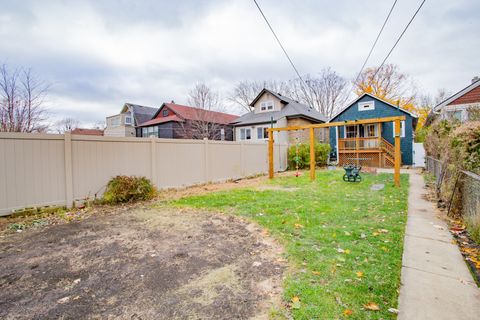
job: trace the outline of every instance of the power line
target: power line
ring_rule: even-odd
[[[259,5],[256,0],[253,0],[258,9],[269,28],[283,52],[286,57],[304,86],[306,87],[305,89],[308,93],[308,87],[306,83],[301,76],[298,70],[279,39],[268,20]]]
[[[391,49],[388,53],[384,60],[382,62],[380,66],[376,71],[372,77],[371,80],[375,79],[376,74],[378,73],[385,63],[388,58],[395,48],[406,31],[409,27],[412,22],[415,18],[418,13],[424,4],[426,0],[423,0],[419,7],[417,9],[412,17],[400,35]]]
[[[388,20],[398,0],[395,0],[378,34],[366,58],[362,66],[355,79],[354,84],[356,83],[368,61],[379,39],[380,35],[381,35]]]

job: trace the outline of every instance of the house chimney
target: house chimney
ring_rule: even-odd
[[[174,104],[175,104],[174,100],[171,100],[171,103]]]
[[[476,82],[476,81],[480,80],[480,78],[478,76],[474,76],[471,81],[472,81],[472,83]]]

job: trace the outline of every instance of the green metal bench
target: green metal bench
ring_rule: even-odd
[[[345,166],[343,166],[345,173],[343,177],[343,180],[346,182],[360,182],[362,179],[361,175],[360,177],[361,166],[347,165]]]

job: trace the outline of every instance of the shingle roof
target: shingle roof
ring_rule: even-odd
[[[154,116],[158,109],[157,107],[151,107],[133,104],[131,103],[126,103],[125,106],[130,108],[133,112],[134,117],[135,119],[135,123],[137,126],[144,123],[144,122],[148,121]]]
[[[480,80],[476,80],[478,81],[473,82],[469,85],[456,93],[443,101],[433,108],[434,112],[435,111],[444,107],[450,104],[459,98],[475,89],[480,86]],[[474,102],[476,101],[471,101]]]
[[[267,92],[278,98],[285,105],[280,111],[276,111],[256,113],[253,111],[243,115],[231,123],[235,125],[243,125],[261,123],[266,123],[272,121],[276,121],[284,117],[290,118],[297,117],[305,117],[318,122],[326,122],[327,118],[323,114],[308,106],[278,93],[275,93],[267,89],[263,89],[257,97],[253,101],[251,105],[255,104],[255,103],[263,93]]]
[[[238,118],[238,116],[230,114],[219,112],[201,109],[188,106],[181,105],[173,103],[163,103],[165,104],[161,107],[166,106],[182,118],[187,120],[206,121],[222,124],[228,124]],[[158,114],[160,110],[156,113]]]
[[[176,115],[172,115],[170,116],[164,117],[160,117],[152,119],[141,124],[140,127],[149,126],[157,124],[164,123],[172,121],[178,122],[182,122],[186,121]]]
[[[90,129],[80,128],[76,128],[71,131],[72,134],[84,135],[103,136],[104,134],[104,130],[98,129]]]
[[[143,127],[172,121],[181,122],[188,120],[209,122],[221,124],[229,124],[233,121],[238,118],[238,116],[230,114],[215,111],[205,110],[200,108],[196,108],[188,106],[171,103],[164,103],[155,113],[150,119],[151,120],[146,121],[139,126]],[[165,106],[176,114],[165,117],[159,117],[160,112]]]

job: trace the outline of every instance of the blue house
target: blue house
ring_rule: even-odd
[[[364,124],[335,127],[330,127],[330,144],[334,153],[336,153],[338,161],[340,165],[349,164],[359,164],[363,166],[376,167],[394,167],[394,122],[380,123]],[[401,145],[402,165],[412,165],[413,161],[413,147],[414,133],[418,120],[417,116],[401,108],[365,92],[352,103],[331,118],[328,122],[335,122],[402,116],[406,117],[405,121],[401,121]]]

